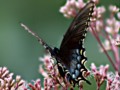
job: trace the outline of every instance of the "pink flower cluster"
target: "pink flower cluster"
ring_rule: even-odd
[[[62,86],[61,88],[63,89],[68,88],[69,84],[69,82],[68,84],[66,79],[63,79],[63,77],[61,77],[58,71],[58,69],[56,65],[55,64],[55,60],[54,62],[50,55],[46,55],[46,56],[43,57],[45,58],[40,58],[40,62],[41,60],[44,64],[45,71],[44,69],[43,69],[41,65],[40,66],[39,71],[44,77],[44,88],[45,90],[49,90],[54,89],[55,90],[59,90],[59,87]],[[72,90],[72,87],[71,88]]]
[[[22,80],[20,76],[16,76],[16,79],[13,79],[13,73],[10,73],[8,69],[5,67],[0,67],[0,90],[20,90],[20,89],[24,82],[24,80]]]
[[[63,13],[64,16],[68,18],[75,17],[77,13],[77,11],[84,7],[85,3],[81,0],[76,0],[78,1],[74,0],[67,0],[66,4],[64,4],[66,5],[60,8],[60,12]]]
[[[44,90],[41,86],[41,80],[39,79],[35,80],[37,81],[32,81],[32,83],[30,83],[24,82],[21,86],[20,85],[18,89],[8,89],[11,90]]]
[[[109,65],[104,66],[102,65],[98,68],[96,67],[94,63],[92,63],[91,66],[91,72],[93,75],[96,81],[97,86],[97,90],[100,90],[100,87],[103,83],[104,82],[106,81],[107,82],[106,89],[107,90],[120,90],[120,77],[117,71],[115,74],[111,72],[108,72],[109,66]]]
[[[100,87],[100,86],[105,80],[106,78],[107,80],[107,74],[109,66],[110,65],[103,66],[102,64],[99,68],[98,70],[94,63],[91,64],[91,68],[92,74],[93,74],[95,79],[96,79],[97,86]]]
[[[111,73],[108,73],[107,80],[107,86],[106,90],[120,90],[120,77],[117,71],[115,74]]]

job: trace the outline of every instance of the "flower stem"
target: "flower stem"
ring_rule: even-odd
[[[94,29],[95,25],[91,24],[91,27],[93,34],[98,42],[100,46],[101,46],[105,54],[113,66],[113,68],[117,71],[118,71],[112,59],[107,52],[101,42],[99,37],[98,36],[95,31],[95,27]],[[95,24],[95,23],[94,22],[94,24]]]

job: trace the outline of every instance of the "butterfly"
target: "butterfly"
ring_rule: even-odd
[[[22,23],[21,22],[21,26],[25,28],[25,30],[26,30],[38,39],[39,43],[42,44],[43,47],[50,52],[51,56],[56,59],[58,70],[60,74],[63,78],[66,76],[68,81],[75,86],[77,84],[79,87],[82,81],[86,81],[88,84],[92,84],[85,78],[85,73],[88,72],[87,67],[86,69],[85,64],[87,60],[87,58],[85,54],[86,52],[84,46],[84,40],[86,36],[87,31],[89,27],[90,19],[92,18],[92,14],[94,11],[94,3],[95,2],[91,1],[85,5],[78,13],[72,22],[70,26],[64,36],[61,44],[59,49],[55,47],[53,48],[52,48],[45,42],[35,33],[32,31],[26,26]]]

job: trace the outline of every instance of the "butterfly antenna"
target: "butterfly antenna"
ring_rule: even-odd
[[[37,38],[38,42],[43,45],[44,48],[50,51],[52,51],[52,50],[40,37],[34,32],[24,24],[22,23],[19,24],[26,30],[26,31],[32,35]]]

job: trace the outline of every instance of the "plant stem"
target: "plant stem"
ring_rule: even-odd
[[[95,25],[91,24],[91,27],[93,34],[98,42],[99,44],[102,48],[105,54],[113,66],[113,68],[117,71],[118,71],[112,59],[107,52],[101,42],[99,37],[98,36],[95,31],[95,27],[94,29]]]

